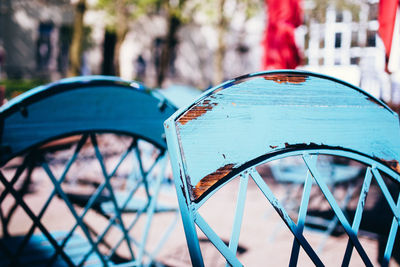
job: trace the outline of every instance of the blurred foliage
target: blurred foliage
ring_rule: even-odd
[[[130,14],[130,20],[134,21],[144,15],[148,16],[158,12],[160,9],[162,0],[98,0],[97,5],[94,7],[105,11],[107,15],[107,19],[106,24],[109,31],[115,31],[118,24],[118,13],[117,15],[118,9],[116,8],[116,4],[119,4],[125,7],[126,12]]]
[[[247,20],[255,16],[262,8],[263,10],[264,0],[232,0],[230,1],[224,1],[223,5],[224,15],[228,21],[232,20],[238,13],[244,13],[246,17],[244,18]],[[221,15],[219,6],[221,2],[213,0],[192,0],[189,2],[195,2],[197,7],[196,11],[205,14],[209,19],[208,21],[213,24],[217,23],[219,16]]]
[[[107,19],[106,23],[109,30],[113,31],[117,26],[117,8],[115,8],[117,1],[123,4],[130,15],[131,20],[133,21],[143,16],[149,17],[155,14],[169,16],[173,16],[179,19],[184,24],[191,22],[195,13],[200,13],[204,14],[209,18],[208,22],[215,23],[219,16],[218,1],[212,0],[98,0],[96,7],[98,9],[104,10],[107,14]],[[244,11],[246,15],[246,19],[253,17],[263,6],[264,0],[234,0],[232,1],[226,1],[225,8],[225,16],[231,18],[239,11],[242,12]]]
[[[5,87],[5,96],[8,100],[24,92],[41,85],[48,83],[48,81],[40,79],[2,79],[4,80],[0,80],[0,87]]]
[[[359,20],[360,4],[367,1],[365,0],[312,0],[312,8],[308,10],[305,10],[306,16],[312,20],[316,20],[319,23],[324,23],[326,20],[326,13],[328,6],[332,6],[338,11],[343,11],[345,10],[350,11],[354,20]]]
[[[263,10],[264,1],[262,0],[190,0],[197,3],[197,8],[196,12],[199,17],[203,17],[203,19],[200,23],[208,24],[215,28],[217,33],[217,46],[214,52],[214,71],[213,84],[219,84],[225,79],[224,62],[225,54],[227,49],[226,38],[227,33],[232,29],[232,21],[237,18],[239,18],[242,25],[240,31],[245,31],[245,23],[254,16],[261,10]]]
[[[95,43],[93,39],[92,38],[92,29],[90,26],[84,25],[83,30],[83,38],[82,42],[83,51],[87,50],[94,47]],[[72,37],[73,29],[72,25],[63,25],[60,27],[59,42],[62,43],[71,43]]]

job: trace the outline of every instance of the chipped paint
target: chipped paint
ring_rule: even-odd
[[[199,181],[193,189],[193,196],[196,200],[200,198],[206,191],[216,184],[225,177],[231,172],[234,166],[234,164],[226,164],[226,165],[220,168],[214,172],[206,176]]]
[[[394,160],[386,160],[378,158],[375,158],[379,161],[383,163],[391,169],[398,173],[400,173],[400,166],[398,161]]]
[[[217,104],[218,103],[213,103],[209,100],[203,100],[201,103],[194,106],[181,116],[178,120],[178,121],[181,125],[185,125],[188,121],[194,120],[200,117],[206,113],[214,108]]]
[[[308,76],[306,75],[296,74],[298,75],[292,74],[276,74],[274,75],[270,75],[264,76],[265,81],[266,80],[270,80],[280,84],[301,84],[307,81]]]
[[[189,204],[188,201],[186,194],[185,187],[184,188],[185,182],[184,184],[182,171],[181,167],[179,170],[180,174],[179,172],[180,176],[179,175],[181,182],[181,183],[180,187],[184,197],[185,201],[187,205]]]

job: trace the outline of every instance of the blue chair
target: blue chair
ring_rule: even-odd
[[[372,179],[376,182],[382,197],[389,207],[388,228],[381,265],[387,265],[392,255],[393,246],[400,221],[399,174],[400,145],[398,116],[383,103],[356,87],[336,79],[308,72],[282,70],[251,74],[228,81],[206,92],[193,103],[175,113],[164,124],[181,214],[193,266],[204,266],[204,261],[199,242],[198,229],[211,241],[230,266],[242,266],[236,252],[240,235],[246,199],[247,185],[250,179],[276,211],[293,236],[293,243],[289,252],[290,266],[297,265],[300,247],[315,265],[323,267],[322,259],[303,232],[307,217],[310,194],[313,183],[319,188],[348,237],[347,248],[335,257],[342,257],[342,266],[348,266],[351,258],[357,252],[365,266],[372,266],[374,260],[367,253],[360,239],[359,231],[361,220],[366,212],[365,204]],[[329,189],[327,179],[319,169],[317,163],[319,155],[335,156],[354,160],[364,165],[363,182],[360,188],[353,216],[347,216]],[[261,176],[259,167],[268,162],[294,156],[301,157],[307,167],[303,184],[304,188],[296,217],[291,217],[276,196],[271,180]],[[198,211],[217,193],[236,178],[240,180],[235,213],[229,241],[227,245]],[[384,176],[397,186],[391,195]],[[266,257],[259,265],[269,264]],[[379,215],[368,219],[378,221]],[[250,207],[246,204],[247,211]]]
[[[154,263],[157,254],[171,232],[178,216],[178,208],[174,204],[162,206],[158,199],[164,185],[169,183],[165,173],[168,160],[162,122],[176,110],[161,94],[152,91],[135,82],[128,82],[115,77],[89,76],[63,80],[33,89],[15,98],[0,108],[1,135],[0,176],[2,187],[0,194],[0,211],[3,233],[0,242],[0,265],[58,266],[99,265],[105,266],[119,264],[139,266]],[[149,231],[155,214],[161,212],[171,214],[170,219],[163,217],[164,232],[157,231],[160,235],[152,248],[148,246]],[[30,199],[32,180],[40,176],[40,188],[50,184],[50,191],[38,190],[44,200],[40,207]],[[13,222],[22,220],[17,214],[25,214],[25,227],[22,233],[13,229]],[[56,219],[45,220],[52,207],[59,211]],[[69,225],[65,230],[54,229],[58,224]],[[139,221],[144,221],[139,231],[135,232]]]
[[[335,197],[338,201],[341,208],[346,210],[353,197],[356,192],[358,180],[362,177],[363,169],[361,164],[350,164],[349,160],[336,163],[334,157],[326,157],[319,157],[317,164],[319,167],[320,175],[324,177],[327,185],[334,196],[339,195]],[[304,189],[304,183],[308,169],[306,165],[300,160],[294,160],[291,158],[286,158],[269,165],[273,177],[276,182],[285,184],[285,196],[281,201],[281,205],[285,207],[289,214],[298,211],[300,204],[301,193]],[[327,240],[340,225],[337,217],[332,215],[325,219],[320,216],[314,216],[307,214],[307,223],[310,229],[324,232],[324,236],[320,242],[317,252],[322,252]],[[313,213],[319,214],[326,213],[326,209],[321,209],[321,193],[317,191],[310,195],[310,202],[315,202]],[[269,239],[274,242],[274,239],[283,225],[281,222]],[[342,190],[346,190],[345,194],[340,195]]]

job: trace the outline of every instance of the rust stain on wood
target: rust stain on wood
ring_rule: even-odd
[[[211,103],[211,101],[209,100],[204,100],[199,104],[198,104],[191,108],[178,119],[178,122],[183,125],[190,121],[198,118],[214,108],[217,104],[218,103]]]
[[[383,162],[391,169],[398,173],[400,173],[400,166],[398,161],[394,160],[390,160],[378,159]]]
[[[206,191],[218,182],[218,181],[222,179],[231,172],[234,166],[234,164],[228,164],[218,169],[214,172],[206,176],[199,181],[193,189],[193,196],[196,200],[197,199],[203,195]]]
[[[301,84],[307,81],[308,76],[304,75],[285,74],[276,74],[274,75],[268,75],[263,78],[266,80],[270,80],[280,84]]]

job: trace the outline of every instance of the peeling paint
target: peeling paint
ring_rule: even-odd
[[[398,173],[400,173],[400,166],[398,161],[394,160],[391,160],[377,159],[382,162],[391,169]]]
[[[285,74],[275,74],[277,75],[272,75],[264,76],[265,81],[266,80],[270,80],[280,84],[301,84],[305,82],[308,78],[308,76],[307,75],[303,75]]]
[[[203,115],[214,108],[217,104],[218,103],[211,103],[211,101],[209,100],[203,100],[201,103],[194,106],[184,113],[178,120],[178,121],[181,125],[185,125],[188,122],[192,120],[194,120]]]
[[[234,166],[234,164],[227,164],[214,172],[208,175],[201,179],[193,189],[193,197],[196,199],[200,198],[206,191],[231,172]]]
[[[303,149],[307,147],[329,147],[321,143],[322,144],[317,144],[313,142],[307,143],[294,144],[290,144],[286,142],[284,144],[286,149],[294,148],[295,149]]]
[[[180,167],[179,171],[180,169],[180,175],[181,185],[180,187],[184,197],[186,204],[190,204],[187,202],[187,198],[184,186],[183,176],[182,174],[182,170]]]
[[[285,148],[291,147],[290,146],[286,141],[285,143]]]

